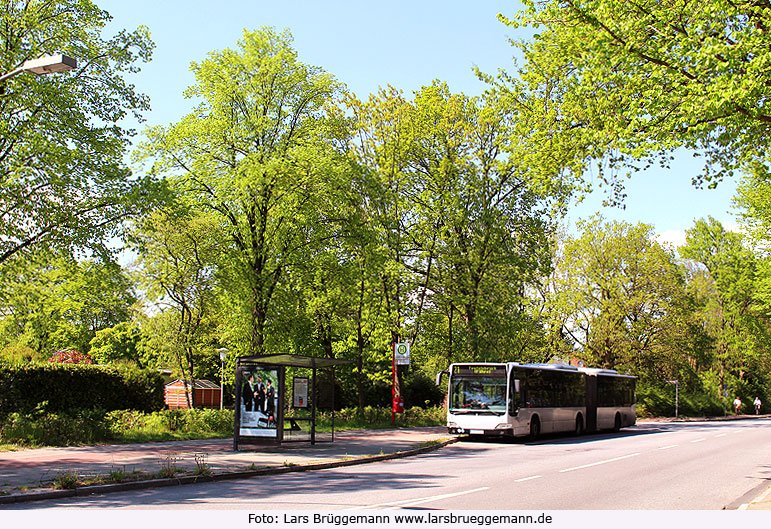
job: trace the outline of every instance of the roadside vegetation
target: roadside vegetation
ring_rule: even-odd
[[[234,415],[232,410],[197,409],[193,410],[164,410],[150,413],[131,410],[119,410],[108,412],[101,410],[78,410],[67,412],[48,412],[40,410],[30,414],[11,413],[0,421],[0,451],[47,446],[66,446],[105,443],[130,443],[231,437],[233,433]],[[334,415],[334,431],[370,428],[392,428],[390,409],[366,407],[361,410],[354,408],[337,411]],[[419,408],[413,407],[396,416],[395,427],[435,426],[445,424],[445,410],[440,407]],[[332,412],[322,411],[317,414],[317,430],[321,433],[332,429]]]

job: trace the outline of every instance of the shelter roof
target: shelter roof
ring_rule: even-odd
[[[194,381],[194,389],[220,389],[220,385],[208,380],[204,379],[198,379]],[[178,386],[183,387],[185,382],[181,379],[176,380],[166,384],[165,386]]]
[[[349,360],[307,356],[295,354],[270,354],[266,355],[238,357],[239,364],[248,363],[274,365],[280,365],[293,367],[316,368],[322,368],[353,363]]]

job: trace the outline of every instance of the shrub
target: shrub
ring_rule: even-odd
[[[161,439],[224,436],[232,434],[234,421],[234,412],[230,410],[215,410],[207,409],[181,410],[163,410],[151,413],[143,413],[130,410],[121,410],[109,412],[106,419],[114,438],[122,440]]]
[[[637,388],[637,415],[641,417],[650,417],[655,416],[670,417],[675,415],[675,394],[674,387],[670,385],[665,387],[655,386],[641,386]],[[692,417],[713,416],[722,415],[724,410],[722,402],[706,393],[680,390],[678,400],[678,415]]]
[[[76,364],[94,364],[93,360],[89,355],[73,350],[59,350],[47,360],[49,362],[53,363]]]
[[[18,365],[0,364],[0,416],[15,412],[24,413],[31,412],[42,402],[47,401],[46,411],[58,412],[81,408],[110,410],[123,409],[135,409],[145,411],[153,411],[163,408],[163,379],[159,373],[147,370],[129,369],[121,370],[111,367],[76,364],[36,364]]]
[[[354,408],[345,408],[336,412],[334,416],[335,430],[346,429],[375,428],[388,428],[393,427],[391,407],[375,407],[367,406],[362,409]],[[406,408],[404,412],[395,414],[395,425],[400,427],[411,426],[433,426],[446,424],[446,410],[438,406],[425,408],[419,407]],[[332,417],[331,412],[320,412],[317,416],[317,428],[322,429],[331,429]]]
[[[64,413],[53,413],[44,410],[44,405],[30,414],[11,413],[7,416],[0,430],[0,439],[6,443],[13,443],[28,446],[66,446],[102,442],[110,439],[112,435],[103,410],[80,410]]]

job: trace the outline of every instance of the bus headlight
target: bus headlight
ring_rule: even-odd
[[[457,423],[453,422],[448,422],[447,427],[450,428],[456,428],[458,427]]]
[[[509,424],[505,423],[502,423],[495,426],[496,431],[497,430],[508,429],[510,428]]]

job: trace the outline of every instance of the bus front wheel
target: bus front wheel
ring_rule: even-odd
[[[537,416],[531,419],[530,426],[530,440],[535,440],[539,437],[540,433],[540,422]]]

